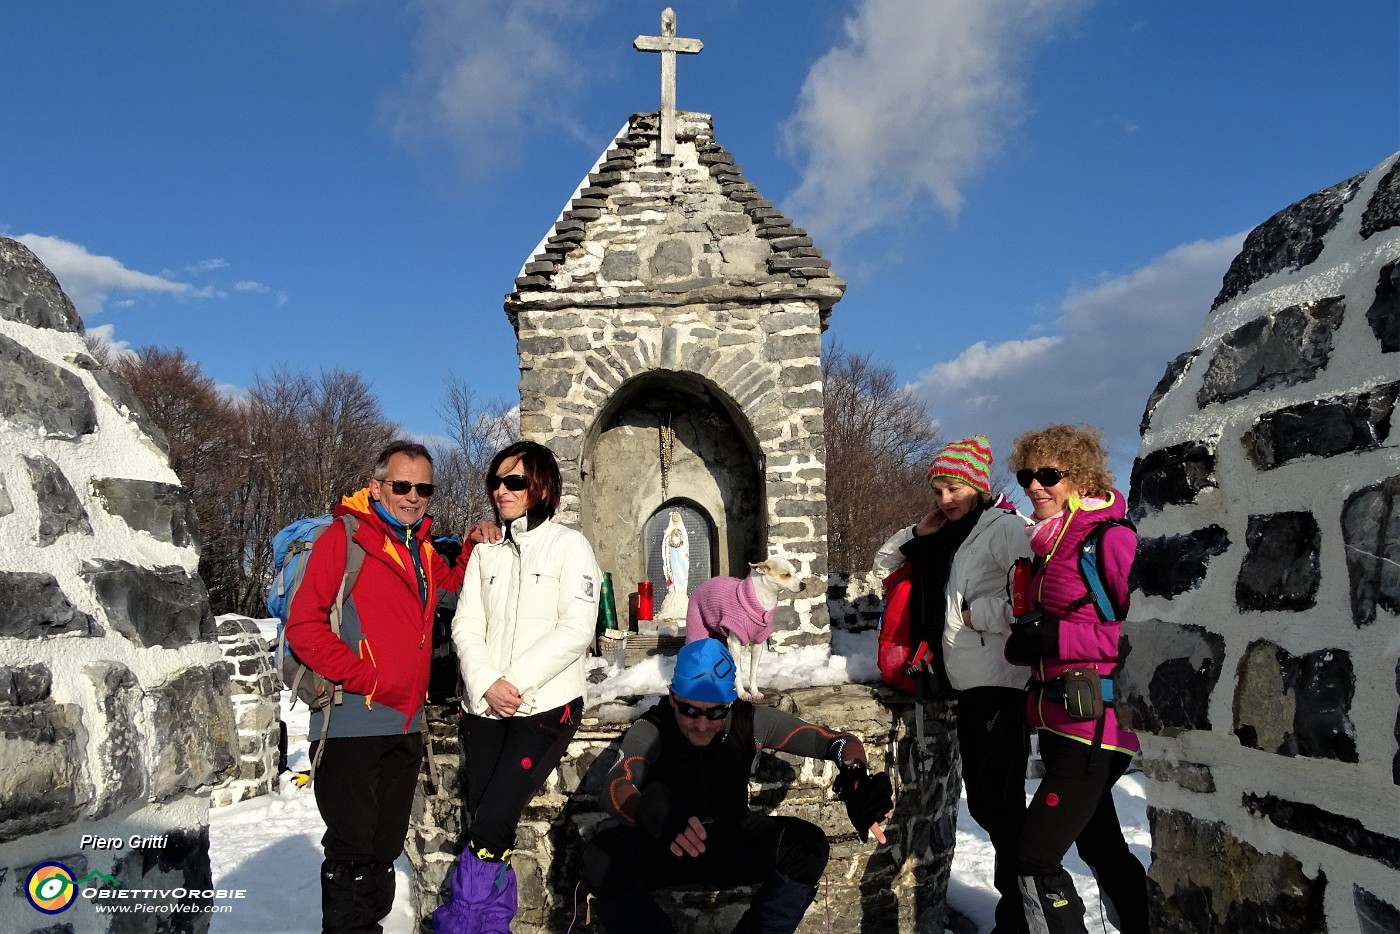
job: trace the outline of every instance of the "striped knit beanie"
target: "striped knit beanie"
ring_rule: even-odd
[[[937,478],[950,478],[963,482],[986,496],[991,494],[990,474],[993,457],[988,439],[979,433],[971,438],[958,441],[948,445],[931,462],[927,477],[930,484]]]

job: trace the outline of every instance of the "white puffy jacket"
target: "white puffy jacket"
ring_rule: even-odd
[[[1015,512],[993,506],[985,510],[953,557],[945,595],[942,647],[949,683],[956,690],[987,686],[1023,688],[1028,680],[1028,670],[1005,661],[1004,648],[1012,618],[1008,597],[1009,572],[1017,557],[1032,557],[1025,529],[1029,521]],[[889,539],[876,554],[875,571],[884,577],[904,561],[899,548],[912,537],[912,527],[906,527]],[[972,622],[964,623],[962,609],[967,608]]]
[[[478,544],[472,549],[451,630],[464,682],[463,707],[469,713],[494,717],[485,701],[484,692],[501,677],[514,686],[524,697],[519,713],[530,715],[563,705],[585,693],[584,657],[595,635],[601,575],[589,542],[581,533],[547,519],[528,530],[526,516],[512,522],[509,537],[495,544]]]

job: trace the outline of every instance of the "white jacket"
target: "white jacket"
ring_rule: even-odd
[[[1030,523],[1021,515],[994,506],[986,509],[952,559],[945,599],[942,649],[949,682],[955,690],[986,686],[1023,688],[1028,680],[1028,668],[1011,665],[1003,656],[1012,618],[1009,600],[1010,569],[1018,557],[1032,557],[1025,528]],[[899,547],[912,538],[912,527],[905,527],[889,539],[876,554],[874,570],[885,577],[904,560]],[[970,612],[971,624],[964,622],[962,614],[964,607]]]
[[[513,685],[524,697],[519,712],[528,715],[561,706],[585,694],[584,657],[594,637],[602,577],[589,542],[581,533],[547,519],[528,531],[526,516],[511,522],[510,537],[495,544],[476,544],[471,553],[451,630],[464,682],[463,707],[469,713],[494,717],[484,699],[485,691],[501,677]]]

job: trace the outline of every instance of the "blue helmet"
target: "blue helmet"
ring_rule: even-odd
[[[711,638],[704,638],[686,644],[678,653],[670,690],[677,697],[708,703],[730,703],[738,699],[735,684],[736,666],[723,641]]]

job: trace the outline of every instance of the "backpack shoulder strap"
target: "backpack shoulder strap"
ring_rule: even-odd
[[[1097,524],[1083,540],[1080,547],[1079,565],[1082,577],[1089,591],[1090,597],[1104,621],[1118,621],[1125,614],[1104,583],[1102,575],[1102,548],[1104,537],[1110,527],[1121,526],[1133,531],[1134,527],[1127,519],[1114,519]]]
[[[353,538],[359,525],[359,519],[349,514],[340,517],[345,530],[346,538],[346,558],[340,590],[331,611],[330,620],[331,629],[337,636],[340,632],[343,604],[353,588],[365,558],[364,548]]]

